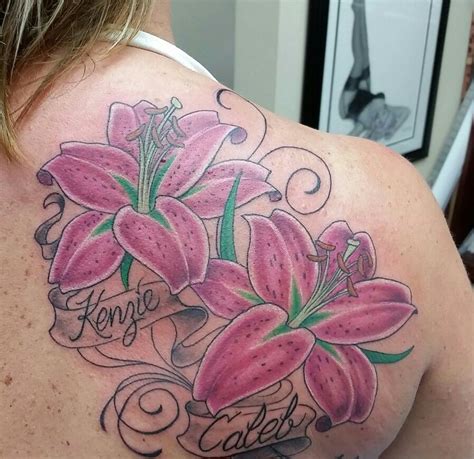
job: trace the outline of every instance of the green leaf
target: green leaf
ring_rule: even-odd
[[[237,293],[242,297],[251,302],[255,305],[264,303],[264,300],[261,298],[256,294],[255,293],[242,290],[237,290]]]
[[[332,315],[328,312],[316,312],[307,318],[302,322],[300,326],[302,327],[309,328],[314,325],[327,318]]]
[[[205,186],[204,184],[200,184],[202,185],[197,185],[191,188],[179,197],[180,199],[184,199],[193,195],[199,192],[206,187]]]
[[[133,207],[136,208],[137,206],[138,200],[138,196],[136,188],[128,180],[123,177],[115,175],[114,176],[115,180],[119,183],[127,194],[130,200]]]
[[[126,252],[124,256],[120,265],[120,272],[122,283],[125,289],[128,290],[129,288],[129,276],[131,265],[133,261],[133,256]]]
[[[155,209],[153,209],[150,213],[149,215],[155,220],[163,226],[168,229],[171,229],[171,227],[168,221],[162,213]]]
[[[415,346],[411,346],[410,348],[400,353],[396,354],[385,353],[381,352],[373,351],[367,349],[361,348],[360,349],[366,356],[371,363],[376,364],[390,364],[399,362],[405,358],[411,353]]]
[[[92,236],[97,236],[102,234],[112,229],[114,220],[114,216],[112,216],[96,227],[92,233]]]
[[[160,185],[166,173],[169,169],[175,158],[174,155],[167,160],[161,168],[159,168],[153,179],[150,189],[150,195],[149,208],[155,208],[154,202]]]
[[[289,319],[291,320],[296,317],[296,315],[300,312],[302,304],[302,299],[297,285],[293,277],[292,279],[291,292],[291,302],[289,314]]]
[[[234,234],[234,227],[235,207],[238,188],[242,174],[240,172],[236,177],[226,202],[222,219],[221,220],[221,227],[219,241],[219,252],[220,258],[231,261],[236,261]]]
[[[290,327],[285,323],[279,325],[264,337],[264,341],[266,341],[274,337],[294,330],[294,329]]]

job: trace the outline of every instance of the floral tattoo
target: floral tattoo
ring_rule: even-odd
[[[57,207],[57,213],[40,224],[34,235],[45,259],[50,261],[49,282],[52,286],[49,297],[56,318],[49,335],[61,346],[77,350],[86,361],[105,370],[118,384],[100,414],[100,425],[106,433],[115,426],[116,433],[131,451],[152,458],[162,453],[160,436],[166,433],[176,438],[177,447],[200,457],[264,457],[292,457],[308,448],[314,436],[345,423],[362,423],[369,418],[377,398],[377,365],[398,363],[410,354],[413,347],[394,355],[366,349],[365,344],[382,340],[396,333],[417,312],[408,287],[398,281],[377,276],[375,247],[369,234],[359,228],[354,232],[346,221],[322,222],[322,234],[310,234],[299,216],[318,212],[329,200],[333,181],[328,166],[318,155],[297,147],[283,146],[262,154],[267,121],[258,108],[228,90],[219,90],[216,99],[216,109],[180,114],[186,109],[178,97],[161,107],[144,100],[132,106],[117,101],[110,106],[105,142],[64,142],[58,155],[42,166],[37,176],[41,184],[55,189],[45,199],[44,208]],[[232,111],[231,103],[236,101],[258,112],[263,128],[259,139],[248,129],[221,121],[221,112]],[[311,166],[291,170],[284,184],[272,179],[272,158],[280,157],[290,161],[304,155]],[[247,228],[240,241],[249,234],[247,254],[236,241],[241,227]],[[245,207],[255,200],[270,212],[245,212]],[[223,149],[239,148],[238,159],[221,159]],[[61,235],[51,241],[51,228],[60,227]],[[295,386],[293,377],[300,373],[305,383]]]

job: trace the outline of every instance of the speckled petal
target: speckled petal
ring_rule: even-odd
[[[130,206],[125,207],[120,210],[115,218],[114,231],[118,241],[127,252],[150,269],[162,277],[169,286],[172,293],[177,293],[190,284],[204,280],[209,254],[208,240],[205,228],[201,220],[190,210],[180,202],[172,198],[161,196],[156,201],[156,210],[150,214],[142,214],[137,212]]]
[[[316,286],[316,281],[318,273],[318,264],[309,260],[307,256],[316,253],[311,237],[304,227],[291,215],[281,210],[275,210],[272,214],[270,218],[282,236],[291,259],[291,267],[294,279],[301,297],[303,306],[308,301]]]
[[[352,269],[353,273],[351,277],[352,282],[356,282],[372,278],[374,276],[376,268],[376,255],[374,245],[368,233],[364,232],[353,233],[346,221],[336,221],[327,227],[319,237],[319,240],[326,244],[334,246],[334,250],[329,252],[318,248],[319,255],[329,255],[329,263],[327,277],[329,280],[338,268],[337,257],[339,253],[343,257],[348,245],[347,241],[351,239],[358,241],[359,245],[355,251],[346,259],[346,265],[356,264],[357,268]],[[345,286],[342,284],[333,291],[337,292]]]
[[[130,197],[117,179],[123,178],[130,183],[132,187],[136,185],[138,178],[138,164],[132,156],[117,148],[103,144],[89,144],[77,142],[69,142],[61,145],[62,154],[55,157],[43,166],[41,170],[42,176],[49,174],[55,179],[62,190],[71,200],[87,208],[110,213],[114,213],[121,207],[130,203]]]
[[[197,400],[205,400],[209,410],[214,416],[218,411],[266,388],[288,376],[302,365],[314,345],[314,336],[306,329],[296,329],[274,336],[269,335],[278,326],[285,323],[288,317],[284,310],[274,305],[265,304],[254,307],[237,317],[211,344],[201,362],[194,384],[193,396]]]
[[[388,337],[402,327],[417,310],[415,306],[411,304],[411,293],[408,287],[401,283],[388,279],[377,278],[360,282],[354,286],[357,297],[347,295],[338,298],[323,307],[320,311],[330,315],[310,328],[316,336],[325,341],[340,344],[354,344],[373,341]]]
[[[179,139],[185,146],[181,148],[175,148],[175,157],[160,186],[158,195],[180,196],[189,190],[201,177],[214,158],[225,139],[229,136],[232,143],[240,140],[239,132],[241,128],[231,125],[220,123],[216,112],[199,111],[186,115],[179,119],[179,126],[187,136]]]
[[[209,262],[205,279],[203,283],[193,285],[194,290],[213,313],[227,319],[232,319],[252,306],[262,302],[255,293],[249,281],[247,270],[242,266],[236,263],[230,261],[218,259],[211,259]]]
[[[248,161],[233,160],[218,163],[208,168],[202,177],[192,189],[198,190],[188,196],[184,195],[183,201],[202,218],[214,218],[222,215],[228,197],[231,189],[238,174],[241,174],[241,177],[236,198],[236,208],[265,193],[275,191],[275,188],[265,181],[270,171],[262,166]]]
[[[250,279],[253,286],[258,295],[266,302],[276,304],[289,311],[291,306],[292,267],[291,258],[286,247],[285,241],[275,225],[269,218],[257,215],[247,215],[245,217],[249,224],[251,233],[248,254],[248,267]]]
[[[49,279],[49,283],[58,283],[63,292],[84,288],[94,285],[112,275],[120,265],[124,252],[116,240],[110,228],[104,231],[97,231],[112,216],[94,211],[89,211],[73,219],[65,228],[61,237],[56,254],[51,267]]]
[[[139,128],[139,123],[133,107],[124,103],[116,102],[111,105],[110,108],[107,132],[109,144],[127,152],[135,158],[138,158],[139,150],[138,139],[130,140],[126,137]]]
[[[329,417],[333,426],[348,421],[360,423],[366,420],[370,414],[374,405],[377,388],[377,377],[374,367],[360,349],[355,346],[326,345],[323,347],[317,342],[306,362],[304,372],[306,384],[313,398]]]

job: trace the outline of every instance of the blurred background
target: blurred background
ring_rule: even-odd
[[[220,82],[268,109],[284,117],[300,122],[305,90],[305,68],[309,17],[323,3],[354,0],[172,0],[172,13],[176,44],[202,63]],[[443,0],[449,4],[445,19],[445,34],[441,46],[438,85],[432,98],[432,128],[428,133],[426,157],[413,162],[431,187],[440,205],[444,210],[457,244],[461,247],[467,265],[474,276],[474,165],[472,120],[474,92],[472,84],[474,0]],[[366,4],[388,0],[365,0]],[[401,2],[415,2],[419,0],[401,0]],[[314,16],[310,26],[314,27]]]

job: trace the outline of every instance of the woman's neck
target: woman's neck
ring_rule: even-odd
[[[174,44],[174,39],[171,22],[171,4],[170,0],[158,0],[154,1],[147,20],[143,27],[144,31],[164,39]]]

